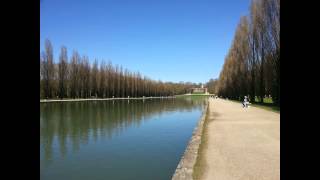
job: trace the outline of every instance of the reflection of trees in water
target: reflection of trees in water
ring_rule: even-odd
[[[140,126],[143,121],[150,119],[150,117],[158,115],[159,116],[166,112],[175,111],[191,111],[194,109],[200,109],[205,102],[203,99],[154,99],[150,100],[127,100],[105,101],[83,102],[73,102],[49,103],[41,104],[40,109],[40,143],[44,153],[44,158],[46,161],[52,159],[53,144],[54,138],[57,138],[60,153],[63,158],[67,151],[67,144],[72,144],[72,151],[74,152],[78,151],[81,144],[87,144],[89,141],[89,137],[95,141],[99,138],[112,138],[112,136],[120,134],[123,131],[128,127],[135,126]]]

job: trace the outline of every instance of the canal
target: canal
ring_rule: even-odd
[[[40,103],[40,178],[43,180],[82,180],[86,179],[95,180],[129,180],[133,179],[142,180],[170,180],[176,168],[192,134],[192,132],[201,116],[206,103],[206,98],[202,97],[189,97],[187,98],[130,100],[87,101],[79,102],[62,102]]]

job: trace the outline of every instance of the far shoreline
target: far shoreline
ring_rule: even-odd
[[[164,96],[160,97],[128,97],[106,98],[90,98],[82,99],[84,98],[74,99],[40,99],[40,103],[57,102],[69,102],[86,101],[100,101],[117,100],[122,100],[143,99],[162,99],[167,98],[165,99],[172,98],[176,98],[176,96]]]

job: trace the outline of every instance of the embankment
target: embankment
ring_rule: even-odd
[[[160,99],[175,98],[175,96],[170,96],[166,97],[137,97],[121,98],[97,98],[81,99],[54,99],[48,100],[44,99],[40,100],[40,103],[55,102],[59,102],[76,101],[98,101],[115,100],[125,100],[142,99]]]
[[[184,153],[178,165],[172,178],[172,180],[192,180],[193,178],[193,173],[194,169],[193,169],[197,159],[198,154],[198,150],[201,143],[202,133],[204,127],[203,126],[205,122],[206,116],[208,109],[208,103],[207,103],[204,109],[204,111],[198,123],[193,132],[192,136]]]

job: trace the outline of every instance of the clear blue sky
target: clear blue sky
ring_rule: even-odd
[[[40,51],[43,50],[44,42],[46,38],[50,39],[54,48],[54,59],[57,60],[62,44],[68,48],[68,56],[71,57],[72,51],[76,50],[82,55],[87,55],[91,61],[95,58],[106,61],[111,60],[113,64],[118,64],[132,71],[138,71],[144,75],[156,80],[179,82],[180,81],[200,82],[205,83],[211,78],[218,78],[226,54],[231,44],[240,16],[248,15],[250,0],[156,0],[74,0],[42,0],[40,4]]]

